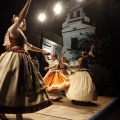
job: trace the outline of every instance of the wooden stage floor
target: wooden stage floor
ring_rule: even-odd
[[[89,120],[89,118],[90,118],[97,113],[103,109],[107,106],[109,105],[117,99],[116,97],[110,97],[102,96],[98,96],[98,100],[93,102],[93,104],[89,105],[76,105],[71,102],[71,100],[70,100],[64,95],[63,94],[63,99],[58,102],[53,102],[53,105],[40,111],[34,113],[28,114],[23,114],[24,118],[24,120]],[[15,115],[11,114],[6,114],[7,117],[11,119],[9,120],[15,120]],[[56,98],[56,95],[54,94],[49,93],[50,98],[52,99]]]

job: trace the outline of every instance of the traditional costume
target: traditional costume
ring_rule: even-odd
[[[88,65],[88,59],[89,57],[87,56],[83,58],[82,57],[82,61],[79,69],[76,73],[73,74],[69,77],[68,77],[70,81],[70,86],[66,94],[67,98],[78,101],[86,101],[84,102],[92,101],[96,101],[97,99],[96,89],[94,84],[92,80],[92,79]]]
[[[45,85],[47,85],[48,89],[47,87],[47,91],[62,90],[63,90],[69,87],[70,83],[69,85],[69,81],[68,78],[59,71],[58,68],[59,63],[57,59],[55,60],[48,60],[49,67],[52,66],[56,65],[57,66],[48,70],[50,71],[48,71],[43,79],[44,79]]]
[[[24,34],[20,28],[19,27],[19,23],[14,23],[8,30],[6,34],[4,42],[4,46],[9,45],[11,45],[11,48],[6,52],[2,55],[0,57],[0,113],[8,113],[15,114],[30,113],[35,112],[45,108],[51,105],[52,105],[52,103],[46,91],[46,86],[45,86],[41,75],[36,68],[29,55],[25,49],[26,43],[29,44]],[[15,34],[10,34],[13,33]]]

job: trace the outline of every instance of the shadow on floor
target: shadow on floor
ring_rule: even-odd
[[[28,118],[24,118],[24,120],[32,120],[34,119]],[[9,118],[9,120],[16,120],[16,118]]]
[[[93,102],[89,102],[79,101],[72,100],[72,102],[71,100],[72,104],[80,106],[99,106],[97,104]]]

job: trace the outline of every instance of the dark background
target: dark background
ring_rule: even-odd
[[[96,29],[95,31],[97,36],[100,40],[104,38],[109,37],[106,60],[106,65],[108,69],[109,67],[111,77],[110,78],[110,82],[112,81],[111,89],[115,92],[113,92],[112,95],[119,95],[120,91],[120,71],[119,73],[120,65],[120,0],[95,0],[94,3],[94,7],[90,9],[92,11],[90,16],[95,22]],[[37,27],[38,27],[40,23],[37,18],[41,10],[45,11],[47,14],[47,19],[43,25],[42,26],[44,30],[50,30],[60,35],[61,37],[62,24],[65,20],[66,15],[67,11],[67,6],[66,2],[71,0],[63,0],[64,2],[64,12],[62,12],[62,14],[58,16],[54,16],[53,9],[53,5],[59,0],[33,0],[31,4],[30,9],[29,11],[26,19],[27,23],[27,31],[31,30],[28,28]],[[11,24],[11,19],[13,15],[14,14],[18,15],[18,14],[22,8],[26,1],[27,0],[4,0],[4,3],[1,3],[0,6],[0,53],[2,53],[4,49],[2,46],[4,38],[4,36],[8,28]]]
[[[65,19],[67,10],[66,8],[63,8],[63,12],[59,16],[55,16],[53,10],[54,5],[60,0],[33,0],[30,7],[29,11],[26,18],[27,26],[27,32],[29,32],[29,29],[35,27],[33,28],[40,27],[41,27],[40,22],[38,19],[38,15],[42,12],[45,12],[47,17],[45,21],[42,24],[42,29],[46,30],[50,30],[56,33],[61,36],[62,36],[61,34],[62,24]],[[0,14],[1,18],[0,23],[0,54],[3,50],[3,47],[2,47],[4,36],[8,28],[11,24],[11,19],[14,14],[17,15],[18,15],[20,11],[26,2],[26,0],[4,0],[4,3],[0,4]],[[65,4],[64,3],[66,4],[67,1],[69,1],[69,0],[65,0],[61,3]],[[67,6],[65,5],[64,5],[65,7]]]
[[[119,39],[120,18],[120,1],[118,0],[95,0],[94,4],[95,4],[94,8],[91,9],[92,13],[90,17],[92,17],[92,19],[94,19],[96,27],[96,32],[97,36],[101,38],[106,36],[108,35],[114,40],[109,42],[113,42],[111,47],[116,49],[116,45],[118,49],[119,47],[118,48]],[[27,20],[27,27],[30,26],[38,26],[40,23],[37,18],[40,11],[44,11],[47,15],[47,20],[43,23],[43,27],[45,30],[49,30],[53,31],[61,36],[62,24],[65,20],[66,15],[67,11],[67,1],[71,1],[69,0],[61,0],[65,2],[63,2],[63,12],[58,16],[54,16],[53,9],[55,3],[60,0],[33,0],[30,7],[26,20]],[[1,18],[0,23],[0,45],[2,45],[4,37],[5,34],[7,29],[11,24],[11,19],[14,14],[18,15],[24,4],[25,4],[26,0],[13,0],[7,1],[9,0],[4,0],[4,3],[0,4],[0,14]]]

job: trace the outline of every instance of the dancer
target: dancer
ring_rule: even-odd
[[[72,74],[75,73],[75,70],[70,69],[70,67],[68,66],[66,57],[63,57],[63,52],[60,56],[60,72],[61,72],[67,77],[68,77]],[[68,72],[69,70],[70,72],[71,73]]]
[[[58,101],[62,99],[61,92],[63,90],[69,87],[69,81],[65,75],[61,73],[58,69],[59,62],[58,62],[56,54],[51,54],[51,60],[48,60],[47,55],[45,55],[45,59],[46,61],[49,65],[49,67],[46,67],[43,69],[47,70],[48,70],[48,71],[43,79],[44,79],[45,84],[49,87],[47,89],[48,93],[50,91],[57,91],[58,93],[58,97],[53,101]]]
[[[23,120],[22,114],[25,113],[30,113],[38,111],[52,105],[52,101],[50,100],[48,95],[46,91],[46,86],[45,86],[42,78],[40,72],[38,75],[38,71],[34,65],[34,64],[28,54],[27,50],[35,51],[36,52],[40,52],[44,54],[45,54],[49,53],[45,51],[34,46],[27,42],[27,38],[25,36],[22,30],[26,30],[26,25],[25,18],[26,16],[31,3],[31,0],[27,0],[27,1],[18,16],[13,16],[12,20],[13,22],[11,26],[8,30],[5,36],[4,45],[5,46],[10,45],[10,49],[3,55],[0,58],[0,119],[3,120],[8,120],[8,119],[5,115],[5,113],[12,114],[16,114],[16,120]]]
[[[94,84],[92,80],[92,78],[89,71],[88,61],[89,57],[94,57],[93,53],[92,52],[94,47],[92,44],[91,49],[89,53],[83,52],[82,53],[82,57],[78,59],[78,65],[79,67],[77,72],[69,77],[70,82],[70,86],[66,94],[67,97],[72,100],[78,101],[82,101],[86,102],[91,101],[96,101],[97,99],[96,89]]]

